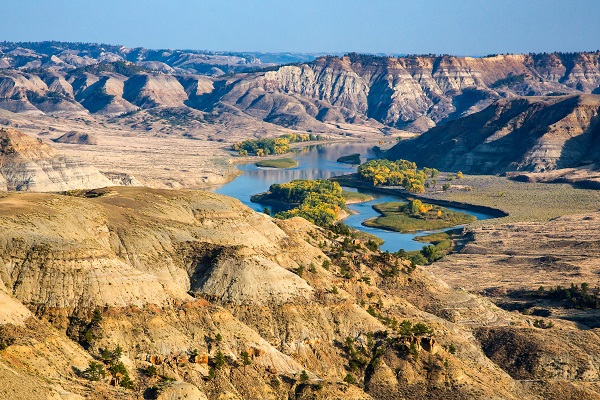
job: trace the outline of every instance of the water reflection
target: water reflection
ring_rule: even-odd
[[[239,165],[238,167],[244,174],[214,191],[218,193],[238,198],[246,205],[255,210],[262,211],[265,206],[250,202],[250,197],[255,194],[267,191],[270,186],[275,183],[282,183],[298,179],[325,179],[335,176],[356,172],[356,166],[338,163],[337,159],[342,156],[354,153],[359,153],[363,162],[368,159],[376,158],[372,151],[373,143],[360,143],[356,144],[336,144],[308,146],[298,150],[293,156],[298,162],[298,167],[287,169],[260,168],[252,164]]]
[[[325,179],[335,176],[356,172],[356,166],[336,162],[339,157],[357,153],[361,155],[361,162],[375,158],[372,148],[374,143],[340,143],[336,144],[307,146],[297,151],[293,156],[298,162],[298,166],[290,169],[259,168],[252,164],[245,164],[237,167],[245,173],[234,180],[213,191],[236,198],[249,207],[257,211],[264,211],[265,205],[250,202],[250,197],[255,194],[267,191],[270,186],[275,183],[282,183],[297,179]],[[373,234],[385,240],[382,250],[396,251],[402,248],[408,251],[421,249],[424,244],[413,240],[415,236],[421,235],[426,232],[409,233],[405,234],[363,226],[362,222],[366,219],[380,215],[371,208],[374,204],[391,201],[399,201],[393,196],[370,193],[375,199],[364,203],[349,205],[349,208],[358,213],[343,220],[346,224],[357,229]],[[491,217],[482,213],[467,212],[481,219],[486,219]],[[347,190],[356,190],[349,188],[343,188]]]

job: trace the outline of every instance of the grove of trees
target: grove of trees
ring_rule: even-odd
[[[438,170],[430,168],[424,168],[418,171],[416,163],[405,160],[392,161],[385,159],[378,159],[374,160],[370,160],[359,166],[358,173],[361,179],[371,182],[375,185],[402,186],[407,190],[414,193],[421,193],[425,191],[425,183],[428,178],[436,178],[439,174]]]
[[[345,208],[346,204],[341,187],[338,183],[326,180],[295,180],[287,183],[271,185],[268,194],[269,198],[293,204],[300,204],[291,210],[278,213],[274,217],[281,218],[290,218],[296,216],[302,217],[320,226],[328,226],[332,224],[336,221],[341,210]]]
[[[290,144],[298,142],[315,141],[322,140],[321,135],[316,135],[312,134],[286,134],[275,138],[251,139],[236,143],[232,147],[232,149],[238,152],[240,156],[255,155],[261,157],[274,154],[284,154],[290,151]]]

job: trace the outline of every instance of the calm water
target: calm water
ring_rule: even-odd
[[[316,145],[304,148],[295,154],[294,158],[298,161],[298,166],[290,169],[278,169],[260,168],[252,164],[244,164],[237,167],[245,173],[234,180],[214,190],[215,192],[237,198],[249,207],[257,211],[264,211],[265,205],[250,202],[250,197],[255,194],[267,191],[273,183],[282,183],[297,179],[325,179],[335,176],[356,172],[356,166],[336,162],[339,157],[355,153],[360,153],[362,162],[372,158],[376,158],[372,151],[373,143],[343,144]],[[403,200],[393,196],[367,192],[376,198],[368,202],[349,205],[350,209],[358,213],[347,218],[342,222],[352,227],[382,238],[386,242],[381,246],[382,250],[396,251],[402,248],[408,251],[421,249],[424,243],[413,240],[415,236],[426,234],[431,232],[420,232],[404,234],[363,226],[362,222],[366,219],[380,215],[371,207],[375,204],[385,202]],[[458,210],[475,216],[479,219],[488,219],[489,215],[463,210]],[[356,191],[356,189],[344,188],[346,190]]]

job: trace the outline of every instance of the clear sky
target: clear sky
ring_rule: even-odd
[[[15,41],[32,41],[53,40],[109,43],[135,47],[245,51],[300,52],[441,53],[460,55],[484,55],[492,53],[504,53],[596,50],[600,48],[600,0],[310,0],[52,0],[0,0],[0,10],[3,16],[0,26],[0,40]]]

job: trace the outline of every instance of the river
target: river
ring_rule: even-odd
[[[310,146],[299,149],[293,156],[298,162],[298,167],[286,169],[259,168],[252,163],[237,166],[244,173],[232,181],[214,190],[215,192],[236,198],[249,207],[257,211],[263,211],[266,206],[262,204],[250,202],[250,197],[255,194],[267,191],[272,183],[282,183],[297,179],[326,179],[332,177],[356,172],[356,166],[336,162],[339,157],[356,153],[361,154],[361,162],[376,157],[372,150],[373,143],[336,143]],[[374,200],[363,203],[349,205],[348,208],[356,212],[342,222],[356,229],[378,236],[386,242],[379,248],[393,252],[403,248],[407,251],[422,249],[424,243],[415,241],[414,237],[426,234],[431,232],[401,233],[363,226],[362,222],[366,219],[380,215],[371,207],[375,204],[392,201],[404,201],[398,197],[360,190],[373,196]],[[492,218],[490,215],[466,210],[456,210],[473,215],[480,219]],[[344,187],[344,190],[356,191],[356,189]]]

